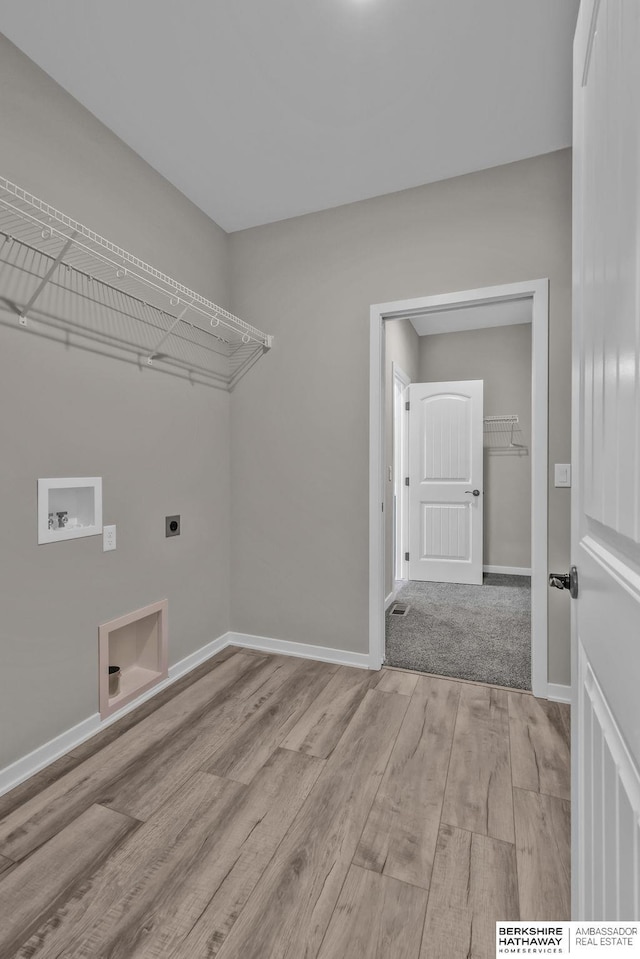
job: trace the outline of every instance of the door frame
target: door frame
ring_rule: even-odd
[[[384,324],[386,320],[492,302],[525,299],[532,299],[532,426],[531,449],[532,497],[531,531],[532,645],[532,690],[535,696],[548,698],[548,607],[547,584],[548,554],[548,317],[549,283],[547,278],[376,304],[370,307],[370,412],[369,435],[369,667],[378,670],[383,663],[385,648],[385,608],[384,431],[385,384],[384,379]]]

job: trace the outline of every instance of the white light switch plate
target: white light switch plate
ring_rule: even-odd
[[[116,525],[103,526],[103,551],[116,550]]]
[[[566,488],[571,486],[571,464],[561,464],[555,463],[555,476],[554,483],[555,487]]]

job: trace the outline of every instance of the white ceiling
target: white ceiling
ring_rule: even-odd
[[[529,297],[516,300],[507,300],[434,311],[419,315],[413,315],[409,318],[419,336],[474,330],[482,328],[532,323],[532,299]]]
[[[567,147],[571,141],[571,47],[579,0],[107,0],[0,0],[0,29],[66,89],[228,232],[399,190]]]

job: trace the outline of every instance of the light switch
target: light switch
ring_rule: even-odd
[[[554,483],[555,487],[564,488],[571,487],[571,464],[561,464],[555,463],[555,476]]]

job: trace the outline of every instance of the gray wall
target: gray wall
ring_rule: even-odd
[[[394,558],[393,523],[393,509],[395,474],[394,467],[393,388],[393,363],[397,364],[412,382],[419,381],[419,338],[411,322],[407,319],[390,320],[385,323],[385,461],[386,469],[385,492],[385,596],[389,596],[393,588]]]
[[[230,235],[231,297],[236,312],[260,319],[261,326],[276,335],[276,347],[232,395],[232,619],[235,630],[361,652],[368,650],[368,447],[369,305],[375,303],[542,277],[550,278],[550,461],[569,462],[570,434],[571,153],[566,150],[422,187]],[[549,678],[556,683],[569,683],[569,605],[561,594],[550,598]],[[569,495],[550,486],[550,566],[565,568],[569,557]]]
[[[514,442],[529,446],[531,439],[531,324],[521,324],[468,331],[424,336],[420,338],[419,382],[477,379],[484,380],[484,416],[515,414],[519,416],[518,433],[514,435]],[[484,454],[484,564],[528,568],[531,564],[531,457],[520,452],[499,450],[493,447],[494,436]]]
[[[2,669],[0,675],[0,768],[97,711],[97,632],[99,623],[167,596],[169,600],[169,662],[174,663],[229,629],[229,394],[63,345],[37,335],[38,323],[23,331],[13,313],[0,310],[0,407],[2,533],[0,551]],[[8,42],[0,36],[0,173],[222,305],[227,303],[227,236]],[[104,487],[104,522],[117,524],[118,550],[103,554],[100,537],[36,546],[36,478],[63,475],[102,475]],[[180,538],[164,539],[164,515],[180,512],[184,528]]]

